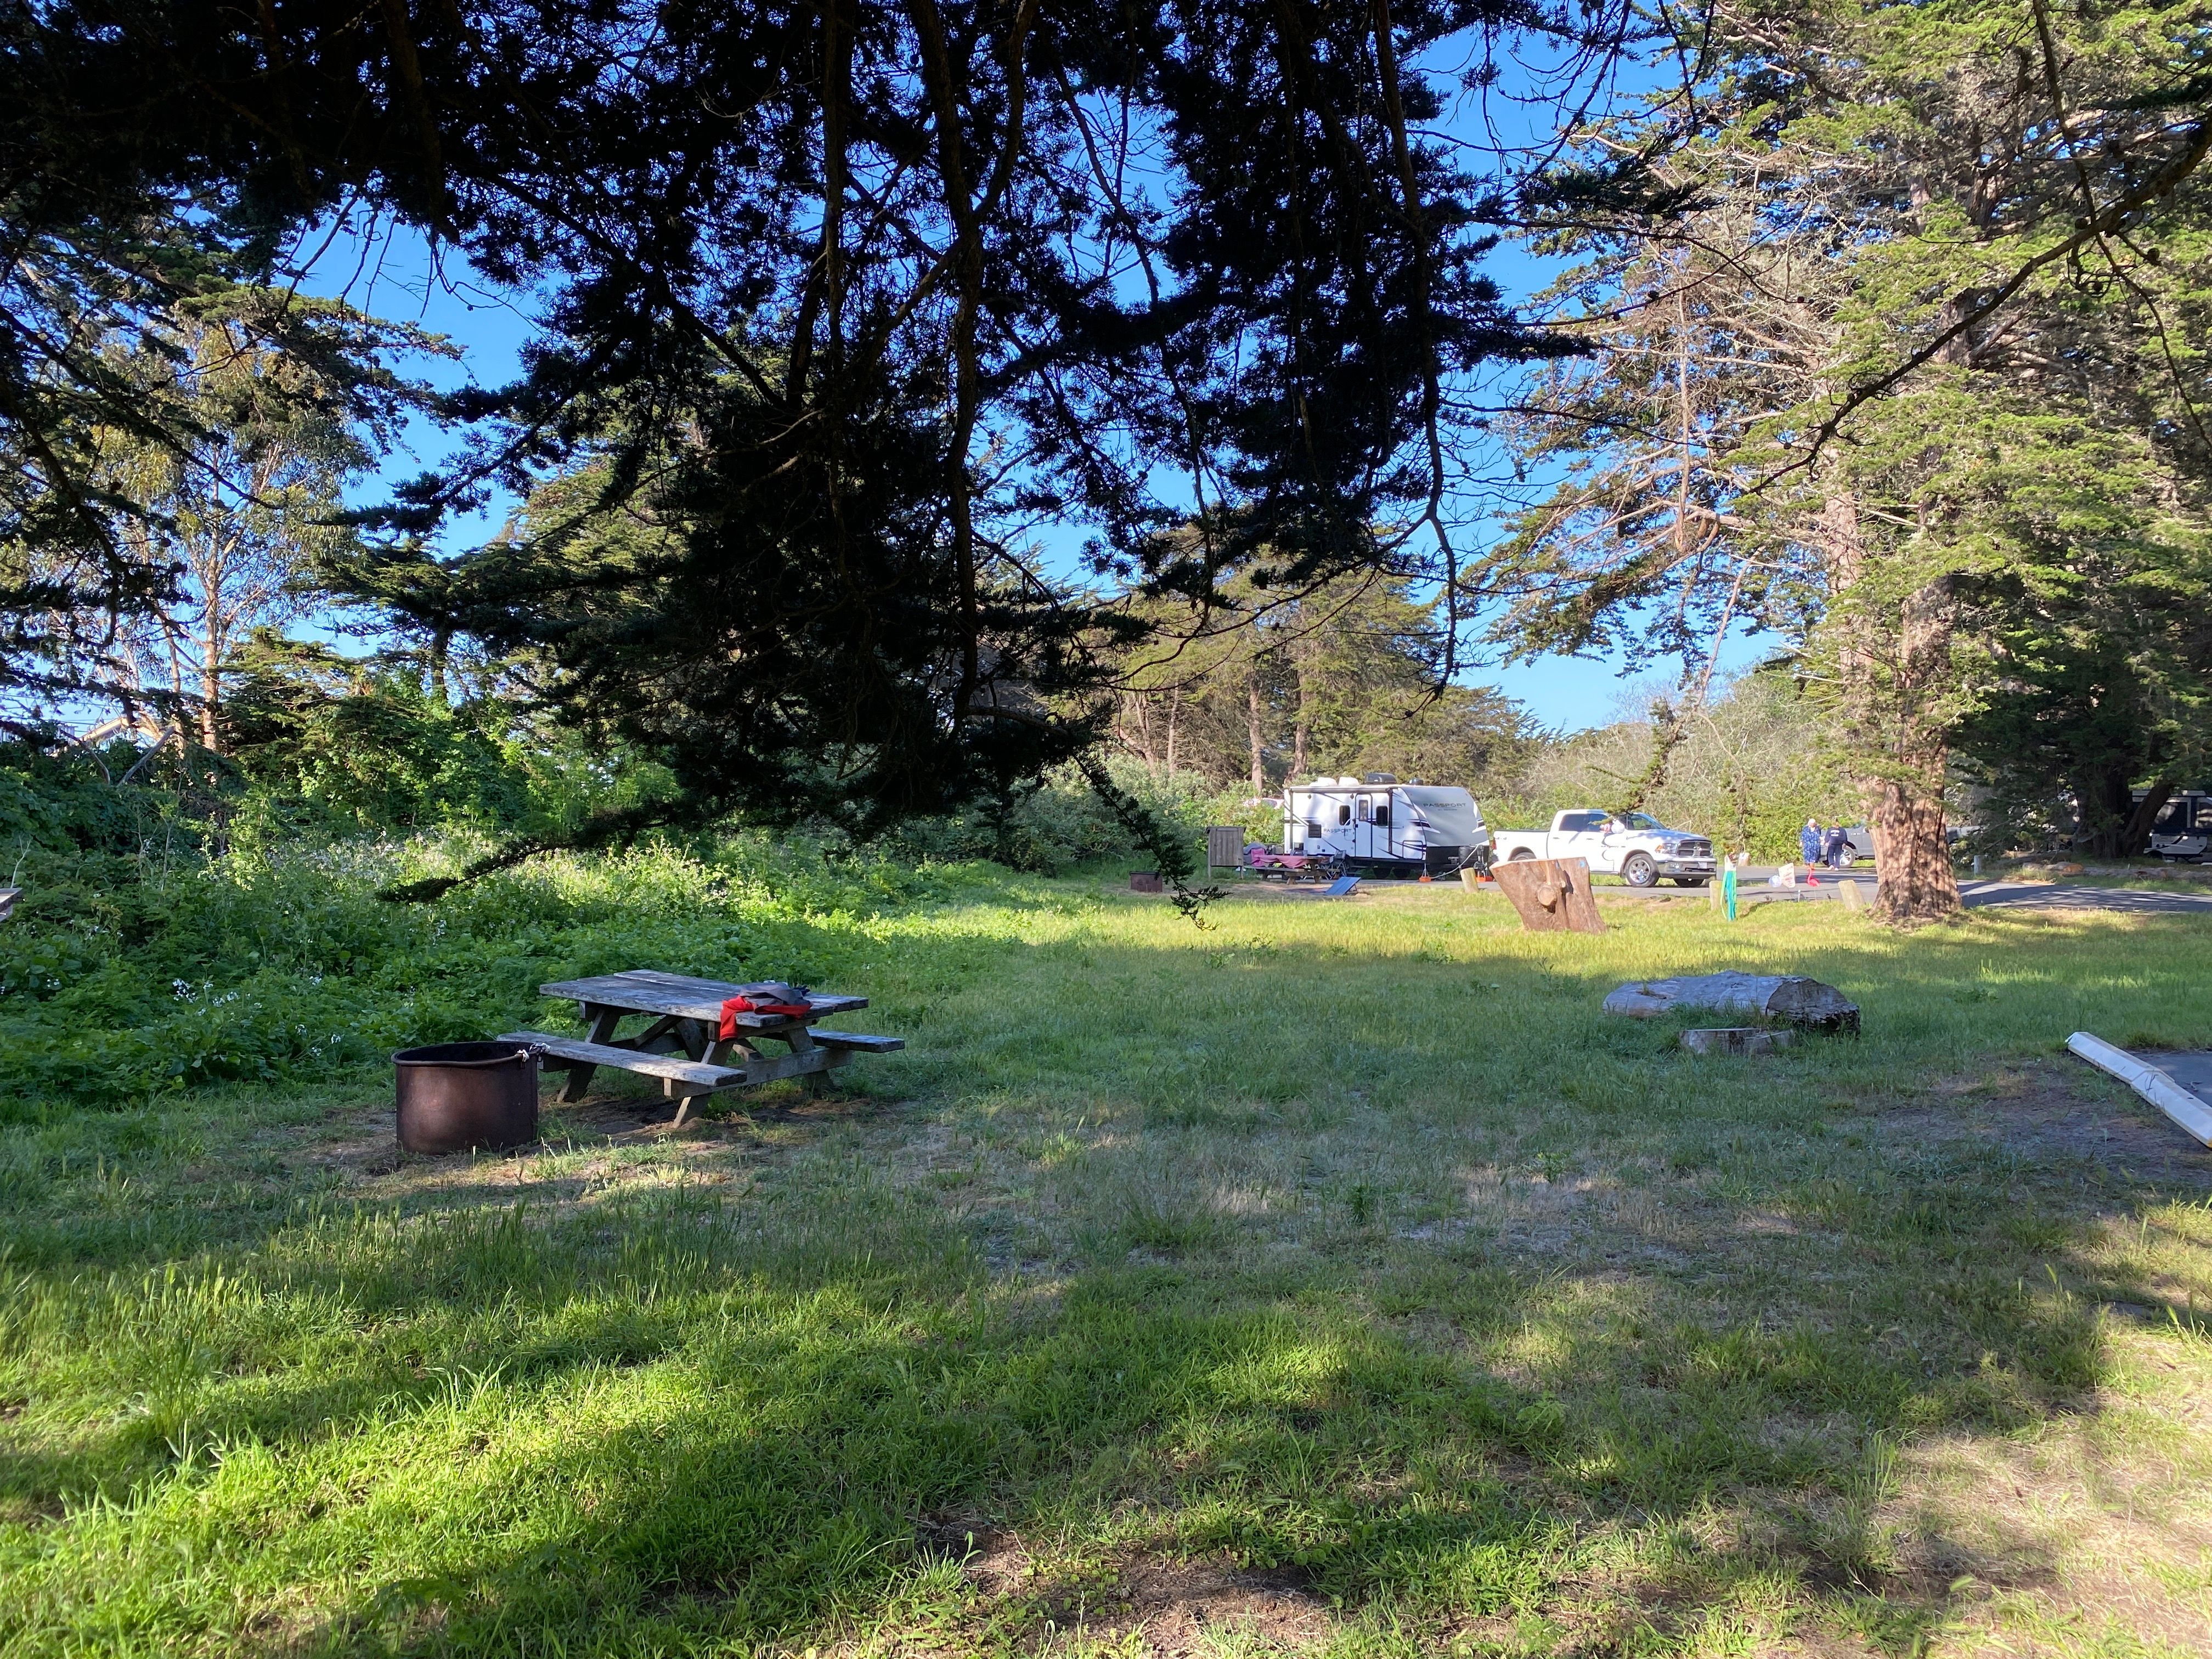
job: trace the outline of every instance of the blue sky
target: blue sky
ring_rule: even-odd
[[[530,297],[503,293],[481,279],[459,255],[447,251],[435,263],[419,233],[385,228],[377,234],[342,233],[331,236],[301,285],[320,295],[343,294],[363,310],[447,336],[463,349],[458,362],[431,361],[410,366],[410,372],[444,389],[467,383],[496,386],[515,378],[532,327]],[[1577,731],[1619,719],[1637,685],[1619,659],[1552,657],[1515,665],[1478,664],[1461,677],[1472,683],[1493,684],[1528,706],[1534,719],[1553,730]],[[426,420],[410,426],[404,450],[391,456],[377,475],[360,480],[351,495],[358,504],[383,499],[392,485],[434,464],[447,453],[453,440]],[[1509,241],[1492,253],[1487,268],[1510,299],[1524,301],[1550,280],[1551,268]],[[511,503],[495,499],[482,513],[452,522],[441,540],[447,552],[459,551],[494,534]],[[1722,653],[1723,678],[1757,662],[1771,646],[1736,631]],[[1447,125],[1484,123],[1491,135],[1510,143],[1511,135],[1498,132],[1494,107],[1485,115],[1464,111]]]

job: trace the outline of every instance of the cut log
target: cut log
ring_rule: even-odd
[[[1856,1033],[1860,1030],[1860,1008],[1832,987],[1809,977],[1762,975],[1732,972],[1707,975],[1638,982],[1621,986],[1605,998],[1605,1012],[1650,1018],[1679,1010],[1752,1014],[1814,1029]]]
[[[1598,913],[1590,884],[1588,861],[1583,858],[1561,860],[1509,860],[1494,865],[1491,873],[1529,931],[1576,931],[1602,934],[1607,929]]]

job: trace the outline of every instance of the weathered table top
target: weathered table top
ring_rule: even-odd
[[[544,995],[574,1000],[582,1004],[677,1018],[720,1022],[724,1001],[736,996],[772,994],[776,988],[764,982],[728,983],[644,969],[543,985]],[[867,998],[810,992],[805,999],[811,1011],[806,1019],[867,1007]],[[763,1031],[799,1022],[781,1016],[751,1013],[735,1015],[735,1024]]]

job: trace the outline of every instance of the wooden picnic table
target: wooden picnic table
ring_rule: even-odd
[[[774,982],[729,983],[647,969],[541,985],[543,995],[577,1000],[587,1035],[580,1040],[530,1031],[507,1033],[501,1040],[531,1043],[569,1075],[559,1097],[566,1103],[581,1099],[596,1069],[605,1065],[659,1079],[665,1097],[678,1102],[673,1125],[682,1124],[692,1098],[781,1079],[823,1073],[847,1062],[855,1052],[884,1053],[904,1048],[901,1038],[824,1030],[814,1023],[824,1016],[866,1008],[867,998],[806,991],[805,1017],[737,1011],[729,1018],[736,1036],[720,1038],[724,1003],[738,997],[781,1000],[787,988]],[[649,1021],[646,1029],[626,1038],[616,1036],[623,1021],[637,1016]],[[782,1046],[783,1053],[764,1052],[757,1044],[765,1038]]]

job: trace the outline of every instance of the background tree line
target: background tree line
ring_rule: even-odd
[[[1717,695],[1718,640],[1746,623],[1776,635],[1820,747],[1877,832],[1892,913],[1918,920],[1956,906],[1942,831],[1946,793],[1977,780],[2023,829],[2119,851],[2202,761],[2205,684],[2204,34],[2189,6],[1713,6],[1699,15],[1474,5],[1249,9],[1188,1],[1123,14],[842,0],[705,16],[640,0],[554,19],[526,8],[280,6],[258,21],[186,0],[105,0],[8,13],[7,351],[0,354],[5,689],[15,731],[103,696],[205,784],[212,757],[356,817],[461,811],[509,836],[484,862],[726,814],[821,817],[872,835],[933,817],[1006,823],[1054,769],[1116,749],[1164,786],[1185,772],[1261,795],[1301,771],[1383,769],[1503,787],[1540,775],[1541,737],[1522,712],[1467,683],[1470,652],[1604,651],[1682,664],[1631,792],[1688,775],[1694,746],[1771,692]],[[546,299],[545,331],[515,386],[441,398],[397,367],[440,343],[298,293],[283,252],[350,206],[392,216]],[[1443,132],[1454,52],[1480,88],[1505,42],[1551,52],[1581,93],[1546,166],[1477,172]],[[365,514],[337,499],[413,411],[467,434],[460,458]],[[1565,267],[1534,327],[1480,274],[1486,227],[1518,228]],[[1477,537],[1462,493],[1497,439],[1533,484],[1506,536]],[[498,482],[526,499],[501,536],[454,557],[433,551],[438,525]],[[335,599],[389,648],[353,661],[281,631]],[[463,751],[571,782],[497,804],[460,786]],[[1053,574],[1037,550],[1041,526],[1089,532],[1085,575]]]
[[[1206,611],[1157,603],[1146,607],[1147,637],[1121,659],[1111,732],[1117,746],[1159,778],[1188,770],[1221,787],[1240,783],[1253,798],[1277,795],[1287,782],[1326,774],[1380,772],[1463,783],[1510,775],[1545,738],[1526,709],[1492,689],[1438,681],[1444,646],[1436,605],[1414,599],[1406,581],[1379,578],[1338,581],[1279,601],[1249,586],[1230,597],[1237,608]]]
[[[205,0],[81,0],[5,13],[10,224],[23,253],[1,301],[22,352],[0,355],[0,422],[19,465],[0,537],[39,551],[16,595],[86,625],[0,641],[0,672],[32,699],[82,691],[119,648],[100,617],[164,600],[174,584],[124,547],[161,510],[102,477],[109,428],[181,453],[202,425],[174,400],[142,398],[106,353],[178,350],[167,317],[196,295],[283,287],[282,252],[352,210],[387,215],[542,301],[542,329],[517,383],[437,403],[470,435],[465,454],[356,524],[369,535],[323,560],[326,582],[382,606],[395,627],[523,665],[534,707],[656,764],[672,787],[597,825],[611,839],[654,823],[825,811],[874,826],[1006,795],[1094,746],[1113,702],[1109,648],[1137,626],[1114,586],[1204,601],[1232,580],[1310,583],[1380,571],[1449,581],[1450,390],[1484,365],[1547,352],[1478,268],[1518,181],[1429,133],[1455,83],[1481,84],[1510,41],[1602,75],[1634,24],[1625,4],[1556,12],[1518,0],[1423,0],[1357,9],[1177,0],[1107,12],[1048,0],[802,0],[708,11],[645,0],[574,8],[286,1],[254,15]],[[432,552],[438,526],[496,482],[526,494],[558,476],[590,480],[586,511],[528,515],[495,544],[450,559]],[[1041,569],[1032,528],[1081,526],[1091,581]],[[283,305],[261,317],[260,339],[283,349],[298,331]]]
[[[1568,263],[1551,293],[1561,325],[1589,348],[1538,372],[1512,422],[1523,462],[1558,479],[1475,573],[1504,608],[1492,637],[1510,651],[1611,647],[1682,660],[1681,684],[1662,732],[1692,730],[1717,637],[1739,619],[1774,630],[1824,712],[1824,735],[1856,786],[1884,864],[1884,904],[1905,919],[1948,915],[1958,903],[1942,836],[1947,794],[1970,780],[1996,787],[2017,825],[2062,828],[2091,851],[2137,850],[2166,791],[2201,773],[2212,636],[2207,630],[2206,202],[2202,163],[2212,138],[2204,14],[2190,4],[1771,4],[1717,0],[1660,53],[1692,91],[1613,110],[1575,137],[1589,161],[1644,168],[1650,195],[1623,213],[1564,190],[1536,246]]]

